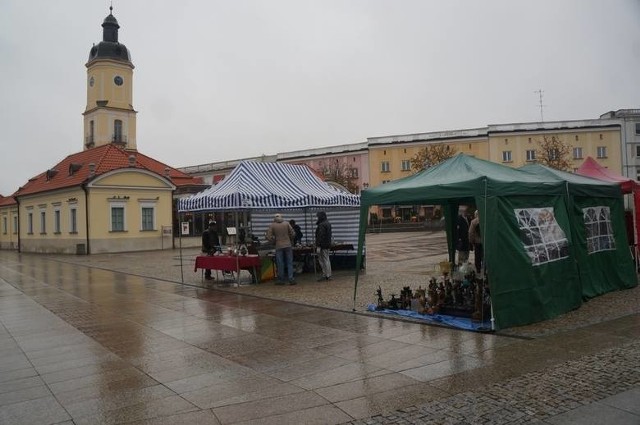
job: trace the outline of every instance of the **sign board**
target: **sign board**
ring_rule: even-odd
[[[190,227],[189,222],[182,222],[181,225],[181,234],[184,235],[189,235],[190,231]]]
[[[171,236],[172,234],[172,226],[162,226],[162,232],[163,236]]]

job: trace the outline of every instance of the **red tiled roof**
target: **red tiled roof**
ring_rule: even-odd
[[[7,197],[0,195],[0,207],[14,205],[18,204],[17,203],[13,197],[9,196]]]
[[[147,170],[162,176],[168,173],[168,177],[176,187],[202,184],[202,179],[193,177],[143,154],[137,151],[127,150],[115,144],[108,144],[83,151],[68,156],[49,170],[32,178],[14,194],[18,196],[33,194],[80,185],[110,171],[123,168],[130,168],[129,158],[132,154],[135,158],[134,168]],[[95,165],[95,175],[90,177],[89,163]]]

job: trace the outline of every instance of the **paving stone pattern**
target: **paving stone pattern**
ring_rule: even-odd
[[[408,284],[415,288],[437,272],[437,264],[444,259],[443,234],[428,233],[367,236],[367,269],[359,281],[357,314],[351,314],[354,288],[353,271],[338,271],[331,282],[317,283],[312,274],[300,275],[296,286],[275,286],[272,281],[254,285],[203,281],[200,272],[193,272],[194,248],[178,256],[176,250],[83,256],[53,256],[0,251],[0,424],[82,423],[199,424],[513,424],[640,424],[640,370],[640,289],[635,288],[599,296],[575,310],[548,321],[489,334],[472,333],[380,317],[363,310],[367,303],[375,301],[375,290],[379,285],[387,295]]]
[[[552,417],[631,389],[636,388],[640,385],[640,341],[622,347],[618,347],[574,361],[570,361],[546,370],[529,373],[519,377],[427,403],[398,410],[390,413],[347,423],[354,425],[395,424],[453,425],[472,424],[539,424]]]

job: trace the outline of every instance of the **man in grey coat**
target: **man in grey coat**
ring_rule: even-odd
[[[269,227],[266,235],[267,239],[275,245],[275,254],[278,279],[276,283],[280,285],[285,284],[286,280],[285,273],[285,266],[288,277],[288,281],[290,285],[295,285],[293,266],[293,257],[292,242],[295,236],[294,230],[288,222],[284,221],[281,214],[275,214],[274,220]]]

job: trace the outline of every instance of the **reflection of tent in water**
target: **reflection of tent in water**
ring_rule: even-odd
[[[454,254],[452,226],[459,204],[473,204],[478,208],[495,321],[498,327],[504,328],[548,319],[578,307],[584,299],[615,290],[637,285],[634,267],[627,245],[623,219],[622,195],[618,186],[584,177],[536,166],[523,169],[514,169],[461,154],[436,166],[411,176],[363,191],[361,197],[359,239],[363,242],[369,206],[388,204],[440,204],[445,206],[450,261]],[[606,209],[607,215],[597,214],[597,222],[585,220],[594,208]],[[357,289],[358,266],[354,283]]]

